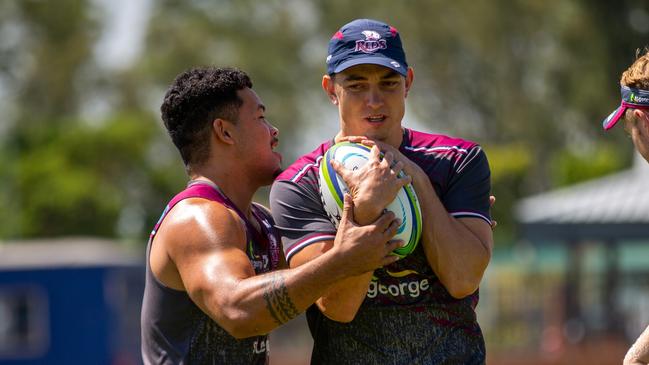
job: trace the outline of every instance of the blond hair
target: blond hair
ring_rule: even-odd
[[[623,72],[620,80],[620,84],[626,86],[645,90],[649,90],[649,48],[645,47],[644,50],[637,49],[636,54],[636,59],[632,65],[627,70]]]
[[[621,74],[620,84],[628,87],[646,90],[649,90],[649,48],[645,46],[644,50],[638,49],[636,51],[636,59],[630,67]],[[623,118],[631,122],[636,122],[636,118],[633,115],[633,109],[627,109]]]

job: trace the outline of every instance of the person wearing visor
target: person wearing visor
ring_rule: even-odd
[[[611,129],[621,120],[623,120],[625,131],[631,138],[638,152],[649,162],[649,76],[645,85],[639,85],[647,90],[633,86],[621,85],[621,90],[622,98],[621,105],[604,120],[603,126],[605,130]],[[622,80],[626,80],[623,74]]]
[[[621,119],[624,124],[625,131],[630,136],[637,151],[649,162],[649,54],[646,47],[645,52],[641,57],[639,51],[635,61],[622,75],[620,80],[622,101],[619,107],[604,120],[603,125],[605,130],[612,129]],[[649,365],[649,325],[628,351],[624,359],[624,365]]]
[[[416,249],[404,258],[382,268],[340,281],[307,310],[307,320],[314,341],[311,364],[485,364],[485,344],[475,311],[478,300],[478,287],[490,260],[493,244],[490,211],[490,171],[486,155],[477,143],[461,139],[418,131],[402,126],[406,100],[414,79],[414,71],[408,65],[398,29],[382,22],[368,19],[357,19],[341,27],[329,41],[327,72],[322,79],[322,87],[330,102],[337,107],[339,132],[286,168],[273,184],[270,195],[271,211],[281,236],[289,267],[299,267],[316,259],[332,248],[336,230],[324,209],[318,186],[318,167],[324,153],[335,143],[346,140],[361,142],[379,149],[390,164],[367,164],[353,172],[337,168],[353,192],[354,218],[357,224],[365,224],[384,214],[383,209],[395,196],[396,190],[374,178],[386,169],[402,170],[411,178],[422,210],[423,232]]]

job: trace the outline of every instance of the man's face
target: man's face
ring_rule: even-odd
[[[265,118],[265,107],[256,93],[252,89],[246,88],[236,92],[243,103],[239,110],[238,122],[236,124],[236,132],[238,136],[239,144],[239,159],[242,164],[250,165],[251,174],[263,184],[271,184],[275,176],[281,172],[281,155],[274,151],[278,144],[278,130]]]
[[[408,76],[404,77],[400,74],[386,67],[369,64],[364,64],[351,67],[337,74],[332,78],[325,74],[323,80],[323,87],[334,104],[338,106],[341,129],[340,136],[364,136],[386,142],[396,147],[400,145],[402,138],[401,122],[405,112],[405,100],[413,78],[412,70],[408,69]]]
[[[634,116],[624,118],[624,128],[626,132],[632,140],[638,152],[649,162],[649,115],[647,115],[645,111],[635,109],[633,115]]]

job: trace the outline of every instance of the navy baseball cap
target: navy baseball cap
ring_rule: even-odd
[[[621,88],[621,92],[622,100],[620,106],[609,115],[603,122],[603,129],[608,130],[615,126],[618,121],[623,117],[626,110],[629,109],[649,109],[649,91],[630,87],[622,85]]]
[[[328,54],[326,61],[328,74],[335,74],[355,65],[364,64],[374,64],[384,66],[406,76],[408,67],[400,36],[396,28],[379,21],[368,19],[357,19],[345,25],[333,35],[329,43]]]

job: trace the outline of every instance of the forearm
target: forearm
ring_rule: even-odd
[[[418,196],[422,210],[423,224],[422,243],[428,261],[442,283],[453,297],[460,298],[469,295],[477,289],[491,257],[491,242],[482,240],[463,223],[450,215],[442,204],[426,176],[421,176],[414,180],[415,190]]]
[[[342,279],[331,285],[316,302],[321,312],[331,319],[340,322],[348,322],[352,320],[357,312],[365,297],[373,271],[369,271],[360,275],[352,276]],[[294,256],[291,262],[291,267],[300,267],[325,254],[334,247],[333,241],[322,241],[305,248],[300,252]]]
[[[350,322],[354,318],[366,296],[368,288],[373,272],[369,272],[362,275],[347,278],[340,281],[331,286],[327,292],[316,302],[321,312],[330,319],[340,322]]]
[[[251,276],[228,285],[228,290],[210,292],[202,302],[205,306],[204,310],[220,325],[234,337],[243,338],[267,333],[297,316],[312,304],[328,290],[332,284],[346,276],[344,272],[335,268],[333,264],[335,258],[332,253],[317,258],[305,265],[289,270],[281,270],[261,275]]]
[[[649,364],[649,326],[645,330],[638,338],[628,351],[624,359],[624,365],[644,365]]]

